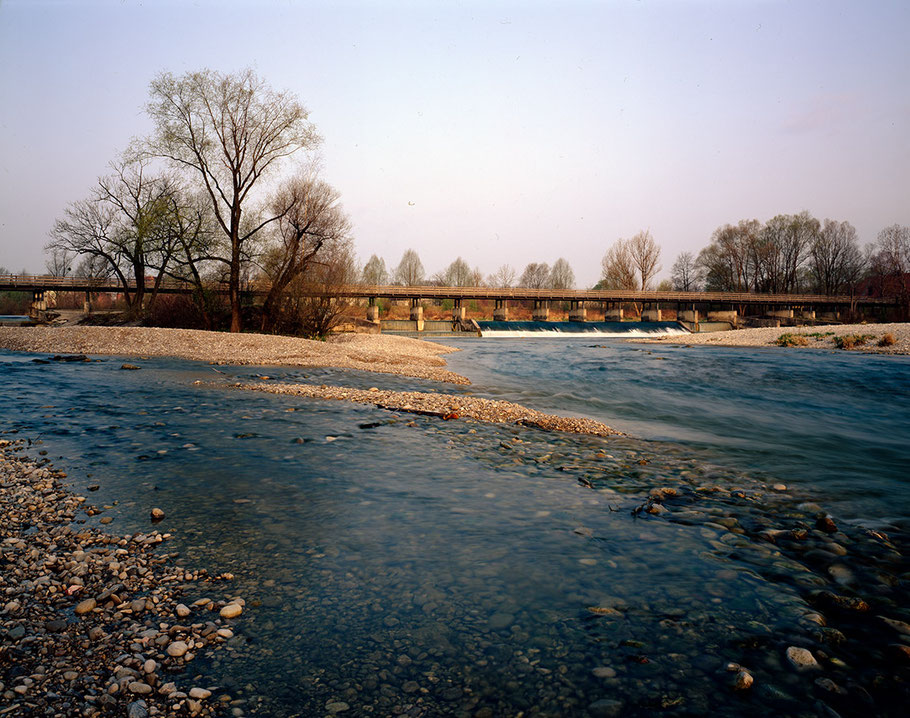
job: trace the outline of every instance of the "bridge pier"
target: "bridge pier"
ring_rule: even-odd
[[[677,320],[697,324],[699,320],[699,311],[694,308],[692,309],[684,310],[680,309],[677,313]]]
[[[29,317],[36,319],[43,319],[48,307],[44,290],[42,289],[36,289],[32,291],[33,297],[32,302],[29,308]]]
[[[411,298],[410,317],[411,321],[416,321],[418,324],[417,331],[422,331],[423,327],[423,308],[418,298]]]
[[[586,312],[585,303],[582,301],[572,301],[570,305],[569,317],[569,321],[576,322],[584,322],[586,319]]]
[[[604,312],[604,321],[616,321],[620,322],[623,321],[624,312],[621,304],[608,303],[605,307]]]
[[[376,303],[376,298],[371,296],[368,300],[367,315],[366,320],[377,324],[380,322],[379,315],[379,307]]]
[[[456,298],[454,301],[453,312],[453,316],[452,314],[453,321],[461,321],[465,320],[466,316],[466,308],[462,305],[462,300]]]
[[[535,321],[548,321],[549,317],[549,302],[544,300],[534,300],[534,305],[532,313],[532,319]]]
[[[835,322],[839,321],[840,317],[840,313],[835,309],[821,312],[818,316],[819,320],[825,322]]]
[[[494,321],[508,321],[508,309],[506,300],[502,299],[496,299],[494,307],[493,316]]]
[[[84,300],[83,305],[83,314],[91,314],[92,310],[91,299],[91,292],[85,292]]]
[[[809,320],[814,321],[816,318],[816,313],[814,308],[807,308],[801,307],[798,314],[799,318],[805,320]]]
[[[646,322],[660,322],[662,314],[658,304],[654,304],[644,304],[641,314],[641,321]]]
[[[707,312],[707,320],[710,322],[726,322],[731,324],[735,327],[738,322],[738,315],[736,309],[722,310],[724,309],[714,310],[709,309]]]
[[[767,310],[767,316],[774,318],[788,319],[793,318],[794,314],[793,309],[789,305]]]

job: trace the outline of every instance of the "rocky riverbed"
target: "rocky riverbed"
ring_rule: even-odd
[[[375,387],[365,390],[339,386],[278,383],[233,384],[239,389],[314,398],[347,401],[372,405],[391,410],[438,417],[444,420],[453,420],[463,418],[490,423],[518,424],[546,430],[598,436],[607,436],[620,434],[601,422],[586,418],[556,416],[528,408],[512,402],[462,395],[420,392],[408,392],[381,390]]]
[[[249,708],[216,686],[210,685],[192,669],[194,659],[232,645],[235,626],[244,609],[244,599],[231,595],[231,575],[209,576],[206,571],[182,568],[162,546],[171,535],[153,528],[151,509],[149,531],[120,537],[86,526],[86,518],[102,511],[68,489],[65,474],[44,462],[34,462],[20,454],[26,442],[0,441],[0,716],[71,716],[116,715],[137,718],[158,715],[244,715]],[[212,595],[183,603],[185,593]]]

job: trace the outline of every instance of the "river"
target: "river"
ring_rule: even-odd
[[[160,506],[185,563],[235,574],[232,588],[248,605],[229,650],[194,662],[194,669],[246,701],[249,715],[315,716],[344,701],[353,715],[696,715],[904,715],[909,674],[892,647],[904,640],[875,615],[908,621],[906,548],[910,457],[910,360],[815,352],[638,345],[585,338],[553,340],[452,340],[463,351],[448,357],[450,367],[473,381],[467,388],[354,372],[268,368],[267,375],[282,380],[469,393],[514,400],[541,410],[594,417],[630,434],[604,439],[406,415],[358,405],[234,391],[208,382],[252,379],[264,370],[163,359],[138,360],[140,371],[120,371],[121,360],[36,363],[32,355],[1,352],[0,430],[30,437],[83,491],[91,483],[116,532],[146,530],[149,507]],[[808,648],[821,665],[798,671],[785,657],[788,647]],[[735,690],[742,669],[755,680],[751,689]],[[870,610],[855,610],[860,597]]]

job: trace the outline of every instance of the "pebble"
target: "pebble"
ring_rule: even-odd
[[[148,684],[139,681],[135,681],[128,684],[128,690],[132,693],[142,695],[146,695],[152,692],[152,688]]]
[[[77,605],[74,610],[77,615],[83,615],[88,613],[92,611],[96,608],[96,600],[93,598],[89,598],[84,600]]]
[[[618,718],[623,715],[623,709],[624,705],[621,700],[605,698],[594,702],[588,706],[588,710],[591,715],[606,718]]]
[[[617,674],[614,668],[603,666],[593,668],[592,673],[595,677],[602,678],[614,678]]]
[[[161,509],[156,507],[151,509],[150,513],[150,517],[152,521],[159,521],[165,518],[165,512]]]
[[[185,655],[189,649],[187,644],[183,641],[177,641],[172,642],[168,645],[166,650],[169,656],[174,657],[181,657]]]
[[[238,603],[229,603],[222,608],[219,615],[223,618],[228,619],[236,618],[237,616],[241,615],[243,609]]]
[[[747,670],[740,670],[735,674],[733,681],[733,688],[738,691],[742,690],[746,690],[752,687],[754,680],[753,676]]]
[[[349,704],[343,701],[331,701],[326,703],[325,707],[328,712],[332,714],[335,714],[343,712],[348,711],[350,708]]]
[[[197,700],[204,700],[208,698],[212,695],[211,691],[207,689],[196,687],[192,687],[189,693],[190,697]]]
[[[191,610],[184,604],[181,603],[176,606],[176,612],[178,617],[185,618],[191,614]]]
[[[811,652],[804,648],[791,646],[786,649],[786,656],[790,663],[798,669],[818,668],[819,665]]]

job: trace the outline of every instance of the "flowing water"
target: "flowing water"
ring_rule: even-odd
[[[349,715],[730,715],[904,715],[909,675],[897,645],[909,640],[876,616],[908,621],[906,532],[910,365],[906,358],[629,345],[605,341],[452,340],[463,351],[449,356],[450,367],[475,381],[470,388],[335,370],[228,368],[176,360],[142,360],[140,371],[120,371],[121,360],[36,363],[32,355],[0,352],[0,430],[27,436],[71,477],[78,492],[91,483],[101,487],[91,497],[119,533],[146,529],[150,506],[164,508],[170,544],[189,565],[235,574],[230,590],[248,604],[228,649],[192,668],[246,701],[248,715],[317,716],[346,703]],[[593,416],[631,434],[603,439],[395,413],[366,406],[232,390],[209,382],[253,379],[262,372],[280,380],[475,394],[513,399],[545,411]],[[785,656],[792,645],[811,650],[821,666],[797,671]],[[735,691],[736,663],[754,676],[753,688]],[[828,511],[834,523],[817,522]]]

